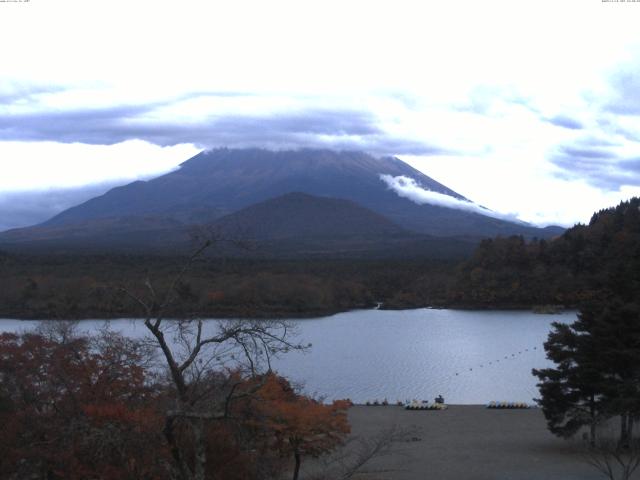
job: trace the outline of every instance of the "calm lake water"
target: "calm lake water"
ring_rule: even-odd
[[[313,344],[307,353],[292,352],[274,362],[276,371],[303,385],[306,392],[329,399],[350,398],[356,402],[383,400],[432,399],[441,393],[449,404],[479,404],[494,400],[531,402],[538,395],[531,369],[549,366],[542,346],[554,321],[570,323],[577,317],[574,312],[549,315],[541,315],[519,311],[473,311],[419,309],[400,311],[367,310],[354,311],[316,319],[292,320],[298,327],[298,342]],[[111,327],[136,337],[146,333],[142,322],[134,320],[111,320]],[[0,320],[0,331],[16,331],[33,328],[39,323],[34,321]],[[81,330],[91,331],[104,325],[104,321],[88,320],[81,323]]]

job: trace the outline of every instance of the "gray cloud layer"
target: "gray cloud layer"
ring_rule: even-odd
[[[640,141],[640,132],[633,128],[633,116],[640,116],[640,75],[634,67],[617,71],[609,80],[612,92],[608,98],[593,97],[591,101],[597,103],[596,112],[598,114],[596,130],[590,133],[585,130],[585,134],[566,144],[560,145],[550,157],[550,161],[560,169],[558,177],[568,179],[584,179],[592,185],[604,190],[618,190],[624,185],[635,186],[640,185],[640,156],[625,152],[637,152]],[[584,129],[581,123],[568,117],[557,117],[546,120],[551,123],[575,130]]]
[[[607,110],[617,114],[626,115],[640,115],[640,72],[639,74],[636,67],[634,70],[622,70],[616,73],[611,79],[611,85],[614,91],[613,97],[606,106]]]
[[[558,115],[551,118],[544,118],[542,119],[554,125],[573,130],[579,130],[584,128],[583,124],[577,120],[573,118],[563,115]]]
[[[561,169],[560,178],[584,178],[589,183],[597,187],[608,190],[617,190],[624,185],[638,185],[640,177],[640,158],[628,158],[617,155],[613,152],[602,148],[575,147],[563,146],[549,159]]]
[[[25,104],[33,104],[39,95],[58,93],[67,90],[67,87],[52,85],[40,85],[18,84],[14,84],[10,85],[6,85],[2,88],[0,88],[0,105]]]
[[[204,148],[210,148],[222,146],[237,147],[257,146],[271,148],[295,148],[300,147],[315,148],[359,149],[378,154],[409,154],[424,155],[446,153],[442,148],[417,140],[391,137],[379,127],[376,117],[368,111],[343,109],[314,109],[270,115],[236,115],[212,116],[205,120],[187,123],[151,121],[142,117],[159,107],[170,104],[174,101],[143,105],[133,105],[65,111],[12,114],[0,114],[0,140],[76,142],[109,145],[132,139],[139,139],[163,146],[191,143]],[[238,94],[197,93],[184,98],[192,98],[208,96],[242,96]]]

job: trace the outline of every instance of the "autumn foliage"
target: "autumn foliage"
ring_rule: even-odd
[[[108,479],[160,478],[160,468],[153,452],[143,448],[156,434],[160,420],[156,403],[157,393],[148,385],[137,353],[128,340],[118,337],[102,338],[93,342],[86,338],[57,339],[35,334],[16,335],[4,334],[0,336],[0,417],[4,431],[1,440],[0,472],[5,476],[12,475],[75,479],[97,478]]]
[[[149,354],[140,343],[107,331],[94,338],[56,332],[0,335],[0,478],[134,480],[160,480],[174,477],[175,469],[164,432],[167,411],[171,408],[171,386],[161,372],[147,367]],[[237,372],[218,372],[213,378],[233,381],[239,391],[256,392],[245,396],[230,407],[228,418],[208,422],[206,428],[207,478],[232,480],[289,477],[301,458],[319,456],[337,447],[349,432],[344,401],[326,405],[294,392],[286,380],[271,373],[262,376],[244,377]],[[176,429],[177,440],[187,453],[191,449],[186,420],[183,426]]]
[[[269,443],[269,447],[284,457],[292,458],[294,462],[294,479],[297,478],[301,463],[303,457],[318,457],[331,451],[343,442],[350,430],[346,412],[350,405],[347,400],[336,401],[328,405],[313,399],[298,395],[286,379],[269,373],[264,380],[264,384],[252,401],[251,407],[254,412],[254,424],[261,430]]]

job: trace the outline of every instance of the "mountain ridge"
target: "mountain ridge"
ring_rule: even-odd
[[[482,215],[477,213],[428,204],[420,205],[400,196],[381,180],[380,175],[402,176],[411,178],[423,188],[462,200],[469,201],[464,197],[395,157],[375,157],[361,152],[321,150],[272,151],[259,149],[217,149],[201,152],[182,163],[176,170],[147,181],[138,181],[119,187],[67,210],[36,226],[0,233],[0,244],[33,244],[49,235],[55,235],[61,242],[67,236],[71,243],[80,241],[84,229],[87,238],[107,248],[110,237],[116,245],[126,244],[127,231],[137,243],[148,242],[161,248],[165,240],[167,249],[181,243],[190,227],[215,224],[223,218],[264,202],[262,214],[253,214],[253,223],[258,224],[261,216],[286,220],[287,216],[277,209],[292,207],[267,201],[293,193],[326,199],[341,200],[334,205],[349,221],[341,226],[335,223],[326,227],[326,237],[336,236],[343,227],[355,228],[352,236],[364,239],[363,229],[365,223],[393,225],[405,235],[426,235],[430,237],[454,237],[473,242],[485,237],[516,235],[547,238],[560,233],[555,227],[544,229]],[[322,237],[324,232],[318,223],[311,236]],[[298,217],[299,230],[313,227]],[[247,228],[247,215],[251,218],[250,211],[243,213]],[[313,202],[308,198],[307,209],[311,209]]]
[[[207,225],[188,225],[160,217],[117,217],[97,219],[69,225],[37,227],[29,229],[17,229],[0,236],[0,246],[14,251],[17,245],[21,251],[68,253],[98,253],[112,249],[130,253],[187,253],[198,245],[202,238],[212,238],[217,245],[208,255],[228,257],[271,258],[295,259],[304,258],[406,258],[410,257],[457,258],[470,254],[476,244],[465,239],[435,237],[406,231],[384,217],[351,201],[294,192],[251,205]]]
[[[348,200],[314,196],[300,192],[291,192],[244,208],[221,218],[212,224],[212,228],[222,232],[232,233],[234,230],[246,232],[250,238],[271,240],[298,237],[339,237],[359,235],[378,236],[407,235],[406,231],[381,215]]]
[[[179,168],[166,174],[147,181],[137,181],[111,190],[103,195],[66,210],[42,224],[52,225],[105,216],[114,216],[114,210],[123,215],[135,215],[165,213],[180,219],[193,220],[183,212],[190,210],[194,204],[218,211],[220,216],[260,201],[294,191],[300,191],[314,195],[350,199],[370,209],[385,202],[371,198],[363,202],[363,198],[375,196],[370,193],[387,189],[378,177],[380,173],[411,176],[429,189],[460,199],[464,197],[394,157],[375,157],[359,152],[339,152],[307,149],[291,151],[273,151],[258,149],[233,150],[227,149],[216,149],[201,152],[181,164]],[[353,184],[359,185],[362,191],[355,195],[351,191]]]

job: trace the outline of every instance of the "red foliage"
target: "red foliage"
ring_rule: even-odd
[[[344,400],[335,401],[331,404],[324,404],[316,400],[296,393],[287,380],[274,374],[269,374],[262,380],[264,383],[255,397],[251,400],[250,407],[253,411],[251,416],[254,428],[261,432],[267,443],[269,449],[274,450],[282,456],[294,457],[296,462],[296,472],[299,468],[302,455],[316,457],[330,452],[342,444],[351,429],[346,415],[351,402]]]
[[[170,453],[163,432],[168,385],[155,382],[144,366],[144,357],[135,342],[109,332],[95,338],[31,334],[1,334],[0,340],[0,478],[131,480],[164,480],[169,478]],[[212,377],[212,381],[222,381],[218,389],[233,388],[241,397],[230,405],[230,418],[208,423],[206,430],[207,478],[230,480],[274,478],[282,472],[285,461],[294,456],[298,468],[302,456],[318,456],[337,448],[349,432],[346,411],[349,405],[346,401],[326,405],[296,393],[285,379],[272,374],[260,378],[244,379],[238,372]],[[194,451],[188,432],[191,420],[183,419],[177,432],[185,452]]]
[[[70,479],[92,478],[108,480],[113,479],[160,478],[159,461],[163,451],[159,434],[161,422],[151,389],[147,386],[144,371],[139,365],[141,359],[130,341],[114,335],[104,338],[94,347],[86,337],[58,340],[35,334],[15,335],[4,334],[0,336],[0,419],[4,430],[0,440],[0,474],[47,476]]]

